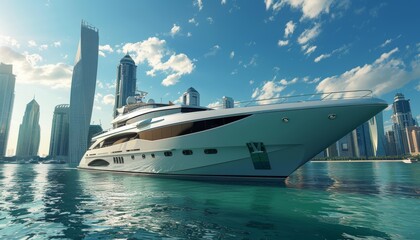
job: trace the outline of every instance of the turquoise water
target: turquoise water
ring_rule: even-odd
[[[28,164],[23,165],[9,164],[0,164],[0,239],[221,239],[420,239],[420,164],[388,163],[378,162],[376,163],[308,163],[297,171],[283,183],[266,185],[200,182],[158,178],[121,174],[92,172],[79,170],[62,165]]]

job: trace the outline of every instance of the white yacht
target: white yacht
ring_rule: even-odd
[[[357,97],[350,97],[348,92],[333,93],[310,95],[310,100],[290,102],[291,98],[281,98],[281,103],[273,103],[273,99],[260,101],[257,105],[224,109],[211,109],[204,107],[141,102],[128,105],[122,109],[122,113],[112,121],[114,128],[93,138],[93,142],[79,163],[80,169],[133,173],[182,178],[228,179],[277,179],[286,178],[298,168],[333,143],[387,107],[387,103],[368,94]],[[314,100],[315,95],[321,98]],[[338,100],[336,96],[342,96]]]

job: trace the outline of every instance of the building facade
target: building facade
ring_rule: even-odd
[[[69,115],[70,105],[66,104],[56,105],[54,112],[52,124],[50,142],[49,155],[52,159],[63,160],[67,161],[69,153],[68,154],[69,144]]]
[[[381,112],[376,115],[376,116],[372,118],[368,121],[369,131],[372,147],[373,152],[373,156],[384,156],[386,155],[385,150],[385,141],[384,137],[385,137],[383,121],[383,113]]]
[[[17,145],[16,156],[26,158],[37,156],[40,142],[40,124],[39,126],[40,107],[34,98],[32,101],[27,104],[23,118],[22,123],[19,128],[18,142]]]
[[[82,21],[81,30],[81,36],[77,51],[75,65],[73,70],[70,101],[69,128],[69,162],[72,163],[78,164],[87,149],[87,145],[88,135],[92,112],[96,82],[98,59],[99,35],[97,29]]]
[[[223,108],[234,108],[234,102],[233,98],[229,97],[223,96],[222,100]]]
[[[200,106],[200,95],[197,90],[196,91],[193,87],[189,87],[186,92],[182,95],[182,103],[183,105],[196,106]]]
[[[397,93],[394,98],[393,107],[393,113],[392,117],[393,125],[393,129],[395,137],[397,155],[402,155],[406,154],[410,152],[407,140],[406,128],[416,125],[416,122],[412,115],[411,110],[410,104],[408,99],[406,99],[402,93]]]
[[[118,114],[117,109],[122,107],[126,105],[127,98],[131,96],[135,96],[136,90],[136,73],[137,67],[135,63],[131,57],[128,54],[122,58],[119,65],[117,69],[116,90],[115,96],[114,113],[114,119]]]
[[[412,155],[419,155],[420,153],[420,127],[416,126],[411,126],[406,128],[406,134],[409,152]]]
[[[101,125],[90,125],[89,129],[88,138],[88,147],[93,143],[91,142],[93,137],[99,133],[103,132],[103,129]]]
[[[394,131],[388,131],[385,133],[385,137],[386,155],[389,156],[396,156],[397,154],[395,139],[395,136]]]
[[[15,75],[13,75],[13,66],[1,63],[0,64],[0,157],[4,157],[6,154],[7,144],[9,132],[12,113],[14,100],[15,79]]]

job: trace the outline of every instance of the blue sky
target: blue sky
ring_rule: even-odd
[[[18,0],[14,1],[2,1],[0,11],[0,62],[13,64],[17,80],[15,101],[8,147],[8,154],[15,154],[18,131],[26,104],[35,97],[41,108],[40,120],[41,134],[40,155],[48,154],[53,111],[56,105],[69,102],[72,69],[80,35],[80,25],[82,19],[99,29],[100,47],[97,84],[92,122],[97,123],[101,122],[104,129],[109,128],[112,117],[113,100],[117,65],[126,52],[130,53],[138,65],[137,74],[137,88],[149,92],[148,96],[158,102],[176,101],[185,90],[192,86],[201,93],[201,105],[210,106],[218,104],[223,96],[229,96],[239,101],[297,94],[344,90],[371,89],[376,95],[391,103],[395,92],[403,92],[411,101],[413,115],[420,119],[420,34],[418,30],[420,21],[420,3],[416,1],[370,1],[325,0],[197,1],[42,1]],[[384,111],[385,127],[389,129],[391,110]]]

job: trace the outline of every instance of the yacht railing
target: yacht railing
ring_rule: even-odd
[[[239,101],[234,103],[234,107],[245,107],[261,105],[266,105],[288,103],[304,102],[313,101],[338,100],[347,99],[351,99],[372,98],[373,94],[371,90],[352,90],[350,91],[343,91],[327,92],[310,94],[290,95],[284,96],[265,99],[256,99],[245,101]],[[215,108],[221,108],[222,105],[212,107]]]

